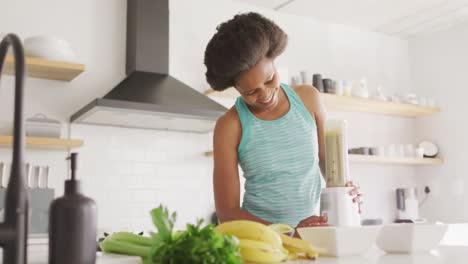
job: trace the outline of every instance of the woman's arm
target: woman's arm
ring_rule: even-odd
[[[308,85],[301,85],[293,88],[299,96],[309,112],[314,118],[316,122],[317,128],[318,141],[319,149],[319,164],[323,177],[325,177],[325,163],[326,151],[325,147],[324,130],[324,124],[326,120],[326,113],[323,104],[322,104],[319,91],[315,87]]]
[[[240,121],[234,109],[231,109],[217,121],[214,133],[214,169],[213,182],[215,203],[217,215],[221,222],[236,220],[249,220],[259,222],[265,224],[271,223],[259,218],[248,212],[240,208],[240,185],[238,168],[237,149],[242,134]]]

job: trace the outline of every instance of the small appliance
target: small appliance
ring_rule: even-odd
[[[350,180],[349,173],[347,135],[346,137],[347,126],[345,120],[328,120],[325,125],[326,166],[326,188],[322,189],[321,198],[321,216],[327,216],[329,225],[334,226],[360,226],[361,222],[358,203],[354,203],[349,193],[353,187],[346,187],[346,183]]]
[[[407,222],[411,223],[419,220],[419,202],[417,196],[417,188],[397,188],[396,191],[397,213],[397,217],[396,222]]]

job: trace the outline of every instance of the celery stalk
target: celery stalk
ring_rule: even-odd
[[[112,234],[110,237],[111,239],[134,244],[138,245],[147,246],[151,247],[154,243],[154,242],[151,237],[146,237],[127,232],[119,232]]]
[[[110,237],[109,237],[100,243],[100,246],[103,252],[110,253],[122,254],[126,255],[139,256],[144,258],[148,256],[150,252],[151,248],[152,247],[134,244],[127,242],[123,241],[115,240]]]

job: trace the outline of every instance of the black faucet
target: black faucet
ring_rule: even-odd
[[[3,264],[27,264],[27,248],[28,220],[29,200],[25,182],[24,169],[23,154],[25,146],[25,139],[23,109],[23,88],[25,76],[25,61],[23,48],[20,40],[15,34],[8,34],[0,43],[0,78],[3,67],[7,50],[11,44],[15,60],[15,95],[13,151],[11,173],[6,193],[5,201],[4,222],[0,224],[0,245],[3,249]]]

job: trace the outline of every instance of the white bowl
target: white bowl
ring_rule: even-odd
[[[447,229],[447,225],[441,224],[432,224],[428,223],[418,224],[413,224],[409,223],[407,224],[391,224],[383,226],[377,239],[377,246],[384,251],[388,253],[415,253],[426,252],[438,246]]]
[[[26,136],[35,137],[42,137],[59,138],[61,137],[62,125],[60,121],[48,118],[43,114],[37,114],[32,117],[26,119],[25,128]]]
[[[37,57],[55,61],[72,62],[76,62],[76,57],[75,53],[68,42],[66,40],[53,36],[42,35],[40,36],[35,36],[24,39],[24,47],[26,56]]]
[[[301,238],[311,243],[315,246],[326,249],[328,253],[325,255],[338,257],[363,254],[367,252],[375,242],[381,226],[357,226],[353,227],[306,227],[297,229]]]

